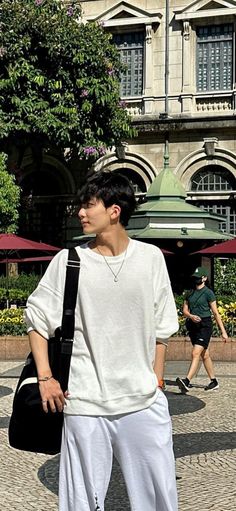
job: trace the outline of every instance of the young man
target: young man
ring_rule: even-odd
[[[29,298],[26,314],[32,351],[36,362],[39,379],[48,378],[40,383],[43,410],[64,410],[65,416],[60,462],[59,511],[102,511],[111,473],[113,453],[120,465],[125,479],[132,511],[177,511],[177,500],[171,424],[166,397],[158,385],[163,376],[164,356],[168,337],[178,330],[177,312],[163,255],[157,247],[129,239],[125,227],[136,207],[136,202],[133,189],[128,180],[116,172],[99,172],[89,181],[82,193],[79,215],[84,234],[96,234],[95,240],[77,248],[81,261],[81,265],[75,325],[75,332],[69,380],[68,391],[64,396],[57,381],[53,377],[48,362],[46,341],[60,323],[62,308],[67,250],[63,250],[53,259],[38,287]]]

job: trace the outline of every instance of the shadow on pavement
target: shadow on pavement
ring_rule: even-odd
[[[0,398],[7,396],[13,393],[13,390],[10,388],[5,386],[1,386],[0,384]],[[8,428],[10,418],[3,416],[5,417],[0,417],[0,429],[3,429]]]
[[[11,394],[12,392],[13,394],[13,390],[10,388],[5,386],[1,386],[0,384],[0,398],[4,397]]]
[[[182,394],[179,392],[173,392],[165,391],[165,394],[168,400],[170,415],[181,415],[187,413],[192,413],[198,411],[206,406],[205,402],[197,397],[190,394]]]
[[[0,378],[19,378],[19,377],[24,366],[24,363],[20,363],[19,365],[13,368],[12,368],[0,373]]]
[[[8,428],[10,419],[10,417],[0,417],[0,429],[3,429]]]
[[[189,455],[195,455],[203,453],[206,453],[223,450],[236,449],[236,432],[212,432],[204,432],[183,434],[179,434],[173,435],[175,457],[178,458],[183,457]]]

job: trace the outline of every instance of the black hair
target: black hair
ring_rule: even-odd
[[[99,171],[89,178],[87,182],[82,189],[79,198],[80,205],[88,203],[93,197],[102,200],[106,209],[114,204],[116,204],[121,207],[120,222],[124,227],[126,227],[132,214],[133,214],[137,207],[137,203],[133,186],[127,177],[115,171]]]

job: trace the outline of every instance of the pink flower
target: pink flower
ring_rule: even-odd
[[[90,146],[86,147],[83,150],[86,156],[90,156],[96,154],[97,152],[97,151],[96,147]]]
[[[99,147],[98,150],[99,155],[101,156],[105,155],[106,151],[106,148],[102,146],[103,147]]]
[[[80,97],[87,97],[89,94],[89,92],[85,89],[84,88],[81,92]]]
[[[74,10],[72,6],[69,6],[67,11],[67,15],[69,16],[73,16],[74,12]]]
[[[43,0],[35,0],[35,4],[36,6],[40,6],[43,2]]]

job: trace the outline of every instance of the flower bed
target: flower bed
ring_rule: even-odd
[[[26,325],[23,320],[24,308],[0,309],[0,360],[24,360],[29,350],[29,345],[28,338],[26,334]],[[214,323],[213,337],[210,344],[210,349],[213,360],[228,361],[236,361],[236,302],[230,302],[228,303],[218,302],[218,308],[230,339],[226,344],[219,337],[219,331]],[[185,325],[185,319],[182,314],[180,305],[178,310],[179,318],[179,332],[170,338],[167,354],[167,360],[190,360],[191,356],[191,344],[187,336]]]
[[[10,308],[11,309],[4,309],[0,310],[0,336],[11,335],[13,336],[26,335],[26,326],[23,319],[24,308],[18,308],[14,309]],[[236,302],[223,303],[222,301],[218,301],[218,309],[227,332],[230,337],[236,337]],[[179,320],[179,331],[174,335],[183,336],[187,335],[185,324],[185,318],[183,317],[182,310],[179,303],[177,303]],[[213,330],[213,337],[220,337],[220,332],[215,322],[214,321]]]
[[[228,303],[224,303],[220,300],[217,305],[218,305],[218,309],[220,314],[226,330],[229,337],[236,337],[236,302],[232,301]],[[182,313],[182,309],[181,305],[177,302],[179,321],[179,327],[178,336],[187,336],[187,331],[185,325],[185,318]],[[220,337],[221,333],[215,321],[213,323],[213,337]]]
[[[19,336],[26,335],[26,325],[23,319],[23,315],[24,309],[20,308],[12,308],[8,309],[4,309],[0,310],[0,336],[4,336],[8,335],[15,336]]]

